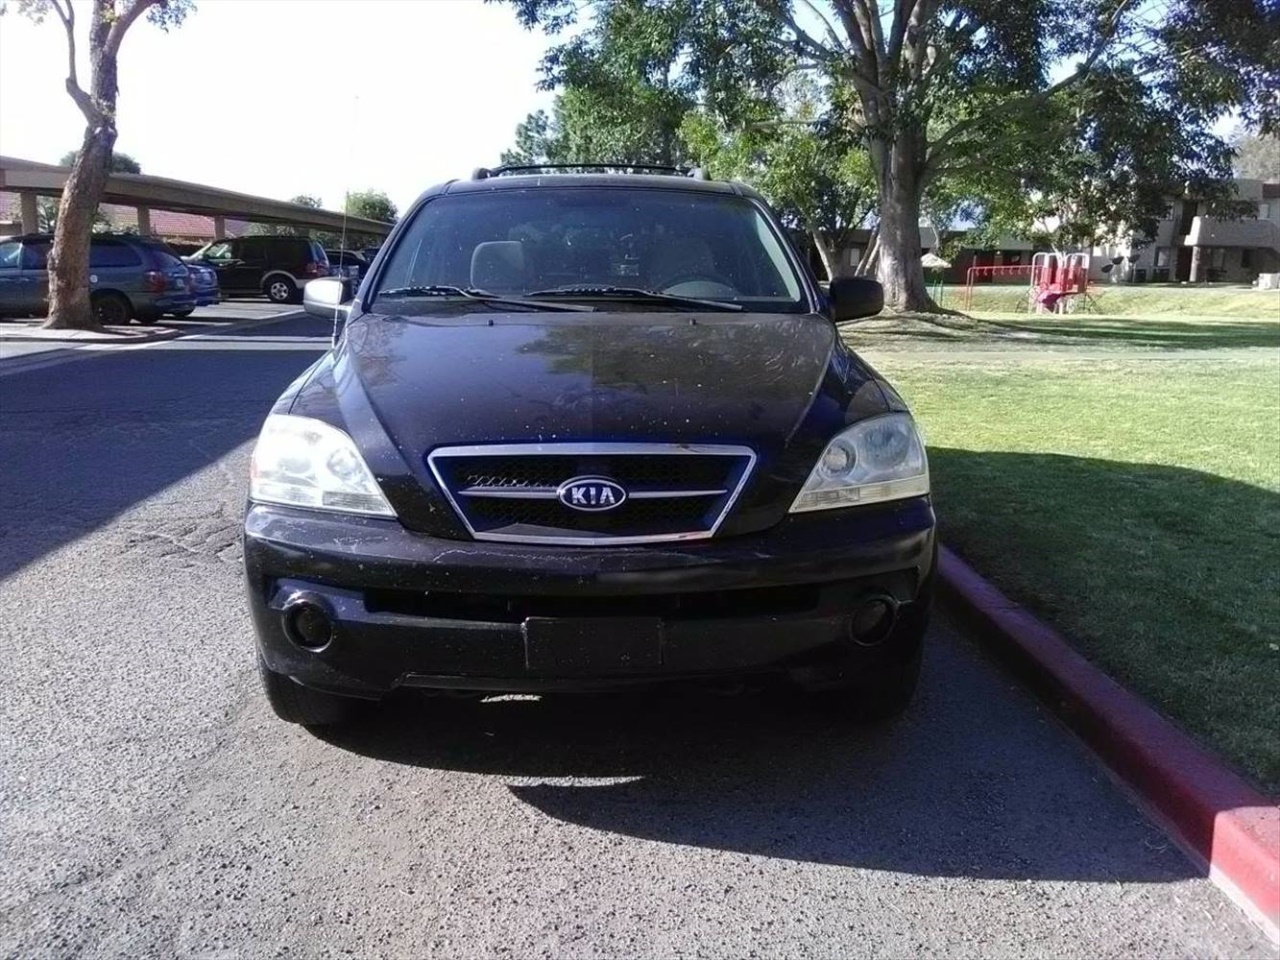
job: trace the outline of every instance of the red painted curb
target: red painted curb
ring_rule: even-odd
[[[1267,798],[1133,693],[1129,692],[1075,651],[1058,633],[1002,594],[950,550],[942,548],[940,562],[942,596],[984,643],[1006,660],[1049,706],[1092,748],[1164,826],[1174,840],[1260,925],[1271,940],[1280,943],[1280,804]]]

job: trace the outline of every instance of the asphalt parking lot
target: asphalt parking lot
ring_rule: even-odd
[[[906,717],[861,730],[834,727],[776,697],[675,694],[469,703],[404,696],[347,731],[322,737],[275,721],[258,692],[241,586],[239,528],[250,444],[271,401],[327,345],[327,324],[294,314],[285,319],[117,352],[0,361],[0,857],[0,955],[17,956],[157,954],[424,956],[777,955],[800,956],[1274,956],[1274,949],[1112,785],[1101,769],[1035,702],[944,620],[933,631],[921,694]]]

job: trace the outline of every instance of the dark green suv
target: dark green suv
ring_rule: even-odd
[[[266,295],[273,303],[300,303],[302,286],[310,280],[330,276],[333,272],[325,251],[319,242],[303,237],[273,236],[248,236],[215,240],[191,257],[211,266],[218,272],[219,285],[225,295]]]

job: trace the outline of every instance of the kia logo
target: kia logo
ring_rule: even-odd
[[[577,477],[564,482],[557,488],[557,496],[561,503],[574,510],[593,512],[612,510],[623,504],[627,498],[626,490],[618,484],[608,479],[596,477]]]

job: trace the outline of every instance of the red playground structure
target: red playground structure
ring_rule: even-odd
[[[1055,253],[1036,253],[1033,257],[1031,277],[1031,300],[1037,313],[1064,313],[1068,307],[1067,297],[1084,295],[1088,289],[1090,258],[1086,253],[1059,254]]]
[[[1028,276],[1027,309],[1039,313],[1065,313],[1072,305],[1069,298],[1087,294],[1089,282],[1090,255],[1083,253],[1066,254],[1047,252],[1034,253],[1031,265],[974,266],[967,270],[964,309],[970,309],[975,282],[982,280],[999,283],[1001,279]]]

